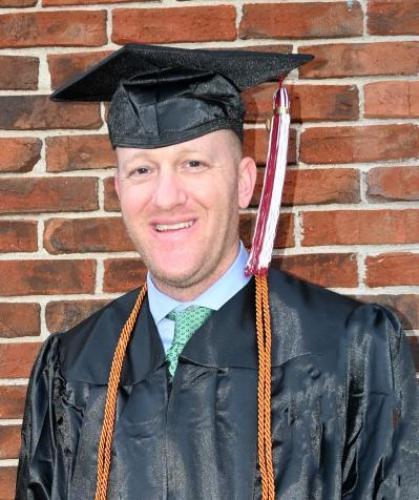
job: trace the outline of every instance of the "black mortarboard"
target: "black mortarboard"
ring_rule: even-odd
[[[53,93],[52,98],[58,101],[112,101],[107,119],[112,146],[150,148],[161,147],[186,141],[219,129],[232,129],[242,138],[244,107],[240,97],[240,91],[258,84],[283,78],[288,72],[311,59],[311,55],[282,54],[251,51],[188,49],[160,46],[132,44],[123,47]]]

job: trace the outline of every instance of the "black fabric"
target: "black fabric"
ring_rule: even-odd
[[[313,56],[298,54],[277,54],[249,51],[189,49],[148,45],[130,44],[115,52],[77,78],[67,83],[53,93],[52,99],[60,101],[112,101],[107,121],[112,145],[122,147],[154,148],[184,142],[219,129],[231,129],[242,139],[244,108],[240,96],[240,91],[266,81],[274,81],[284,77],[289,71],[310,60]]]
[[[415,372],[407,344],[395,316],[380,306],[366,305],[301,282],[272,270],[269,275],[273,331],[272,408],[273,449],[278,500],[304,500],[312,498],[326,500],[419,499],[417,475],[419,463]],[[109,499],[132,500],[248,500],[261,498],[256,444],[257,414],[257,356],[255,338],[254,286],[252,281],[203,325],[186,344],[173,380],[170,385],[163,347],[146,300],[140,315],[128,351],[119,394],[109,493]],[[134,291],[117,300],[69,332],[53,335],[47,340],[38,358],[31,378],[23,426],[16,500],[36,500],[93,499],[95,490],[97,454],[109,369],[117,338],[138,294]]]

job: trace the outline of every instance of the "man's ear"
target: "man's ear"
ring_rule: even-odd
[[[239,208],[247,208],[251,200],[253,193],[256,181],[257,175],[257,169],[256,164],[253,158],[249,157],[244,157],[240,162],[238,169],[238,198]]]
[[[114,187],[118,197],[120,200],[120,182],[118,166],[116,172],[115,170],[114,179]]]

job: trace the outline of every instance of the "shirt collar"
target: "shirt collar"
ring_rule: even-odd
[[[179,301],[158,290],[154,284],[150,271],[147,275],[147,280],[148,298],[150,311],[156,324],[166,317],[169,312],[177,308],[184,309],[192,305],[196,305],[206,307],[215,310],[219,309],[242,288],[247,284],[250,278],[246,276],[244,272],[248,257],[248,253],[241,241],[238,254],[234,262],[221,278],[194,300],[186,302]]]

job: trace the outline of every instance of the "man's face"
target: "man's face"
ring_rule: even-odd
[[[240,158],[240,152],[233,131],[219,130],[190,141],[158,149],[117,148],[118,168],[115,178],[115,185],[120,201],[123,218],[131,238],[152,275],[155,283],[161,290],[183,300],[187,300],[199,294],[219,278],[229,267],[237,254],[238,238],[239,208],[245,208],[249,203],[255,183],[256,167],[251,158]]]

